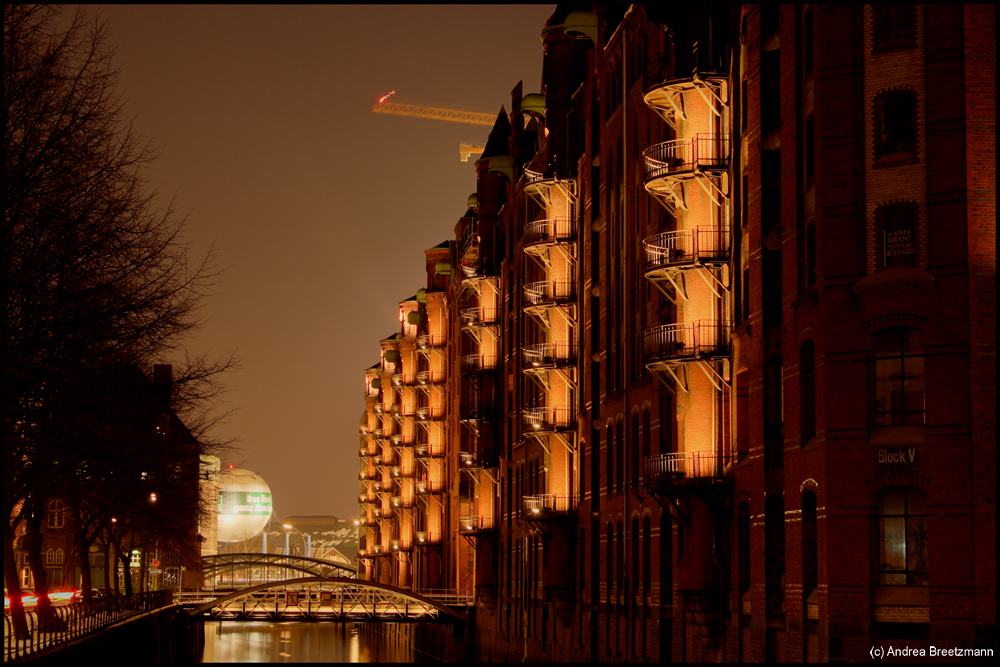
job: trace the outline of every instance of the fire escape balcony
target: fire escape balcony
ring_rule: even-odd
[[[426,460],[434,458],[440,458],[444,456],[444,447],[440,447],[436,450],[427,444],[419,444],[415,446],[414,455],[415,459],[420,460]]]
[[[393,517],[394,513],[392,508],[375,507],[374,514],[375,518],[380,520],[385,519],[389,519]]]
[[[723,107],[728,106],[729,99],[726,87],[728,76],[725,72],[725,65],[716,58],[696,58],[701,66],[692,73],[691,68],[686,68],[686,72],[678,71],[668,52],[649,57],[644,74],[644,102],[654,111],[673,129],[677,130],[678,120],[687,118],[688,110],[685,105],[684,94],[688,92],[696,92],[714,114],[719,115]]]
[[[575,364],[577,360],[577,351],[575,343],[571,342],[563,343],[543,343],[526,345],[522,348],[524,363],[524,371],[529,372],[559,368]]]
[[[421,351],[444,348],[447,342],[445,336],[439,335],[424,334],[417,337],[417,349]]]
[[[437,480],[421,479],[416,482],[416,493],[419,495],[442,494],[447,490],[447,484],[445,480]]]
[[[418,384],[421,388],[444,384],[445,380],[445,372],[440,370],[432,371],[428,370],[417,373],[416,378]],[[418,407],[418,415],[420,410]]]
[[[644,462],[644,486],[652,491],[659,490],[668,490],[674,487],[690,486],[694,484],[707,484],[731,481],[732,477],[734,460],[732,456],[709,452],[677,452],[646,458]]]
[[[645,330],[644,345],[646,366],[651,369],[660,364],[673,364],[706,360],[715,361],[728,358],[730,351],[729,325],[709,320],[699,320],[690,322],[664,325]]]
[[[463,355],[461,362],[461,373],[469,375],[495,371],[498,367],[498,355],[494,354],[487,354],[477,353],[475,354]]]
[[[412,539],[396,539],[394,540],[390,540],[389,547],[390,551],[395,552],[407,552],[412,551],[413,545]]]
[[[538,255],[555,246],[572,246],[576,244],[577,229],[575,221],[569,218],[554,218],[534,221],[525,225],[523,236],[523,246],[526,253]]]
[[[475,425],[492,422],[495,418],[494,412],[488,404],[483,404],[477,399],[476,401],[463,404],[460,407],[460,422]]]
[[[558,407],[542,407],[522,409],[522,417],[524,426],[532,433],[541,434],[575,431],[577,427],[574,409],[569,406],[560,406]]]
[[[727,196],[716,181],[729,170],[729,134],[718,134],[700,133],[688,138],[665,142],[649,147],[643,152],[645,167],[645,190],[659,201],[674,215],[678,209],[687,209],[686,197],[682,184],[692,180],[700,185],[718,206]]]
[[[730,255],[728,231],[724,228],[699,226],[692,229],[658,234],[644,240],[645,258],[645,274],[647,278],[656,279],[665,272],[682,270],[707,266],[716,268],[726,264]]]
[[[476,329],[488,326],[496,326],[499,322],[499,308],[486,306],[477,306],[475,307],[465,308],[460,311],[460,316],[463,329]]]
[[[575,282],[570,280],[552,280],[530,283],[523,286],[524,291],[525,311],[529,312],[543,310],[547,308],[574,305],[577,299],[576,286]]]
[[[425,531],[418,531],[414,533],[414,545],[417,547],[431,546],[441,544],[442,540],[442,533],[438,531],[433,532]]]
[[[522,497],[525,518],[530,521],[538,521],[574,517],[577,509],[577,499],[573,496],[566,494],[542,494]]]
[[[416,382],[416,375],[412,373],[398,373],[393,375],[392,380],[393,386],[413,386]]]
[[[414,507],[416,503],[416,499],[414,497],[400,496],[393,496],[391,501],[394,508],[401,509],[405,509]]]
[[[416,413],[417,422],[420,423],[439,422],[444,420],[445,414],[445,406],[424,406],[422,407],[418,407]]]
[[[562,179],[550,174],[545,174],[526,167],[523,172],[524,193],[540,201],[545,207],[553,207],[555,196],[561,194],[564,199],[572,204],[576,205],[576,180],[571,178]]]
[[[471,515],[469,516],[462,516],[459,521],[459,533],[465,535],[481,535],[495,532],[498,528],[497,523],[493,517],[489,516],[480,516]]]
[[[496,457],[492,455],[492,452],[459,452],[459,462],[461,469],[469,470],[482,469],[490,469],[498,467],[498,463]]]

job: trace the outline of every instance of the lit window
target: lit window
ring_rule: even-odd
[[[59,499],[50,500],[47,506],[47,527],[50,529],[60,529],[65,527],[67,509],[65,504]]]
[[[880,583],[884,585],[928,586],[928,539],[926,503],[926,494],[922,490],[906,487],[893,487],[878,493],[879,543],[879,561]]]
[[[55,550],[50,548],[46,553],[46,565],[55,565]]]
[[[62,548],[55,550],[55,565],[62,565],[64,561],[64,552]]]
[[[922,330],[905,327],[894,327],[880,332],[875,336],[875,375],[876,391],[875,420],[876,426],[895,426],[924,424],[925,418],[924,363],[924,343]]]

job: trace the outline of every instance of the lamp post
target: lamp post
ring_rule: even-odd
[[[303,544],[303,546],[306,552],[305,556],[310,556],[309,551],[311,551],[311,545],[300,530],[289,524],[282,524],[282,526],[285,530],[285,554],[286,556],[290,555],[289,544],[289,532],[286,531],[294,530],[298,533]]]

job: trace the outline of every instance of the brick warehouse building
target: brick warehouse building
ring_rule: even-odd
[[[367,578],[410,588],[475,591],[475,640],[480,660],[816,661],[868,659],[872,644],[995,648],[995,15],[992,6],[559,6],[542,30],[544,65],[540,92],[513,89],[510,115],[501,110],[476,169],[476,190],[452,240],[426,251],[427,286],[400,304],[400,329],[381,342],[379,362],[366,372],[366,411],[361,421],[360,560]]]

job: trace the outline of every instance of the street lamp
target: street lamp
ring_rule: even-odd
[[[285,556],[290,555],[289,544],[289,533],[286,531],[294,530],[298,533],[305,549],[305,556],[309,558],[311,549],[311,540],[307,540],[306,536],[298,529],[289,524],[282,524],[282,526],[285,530]]]

